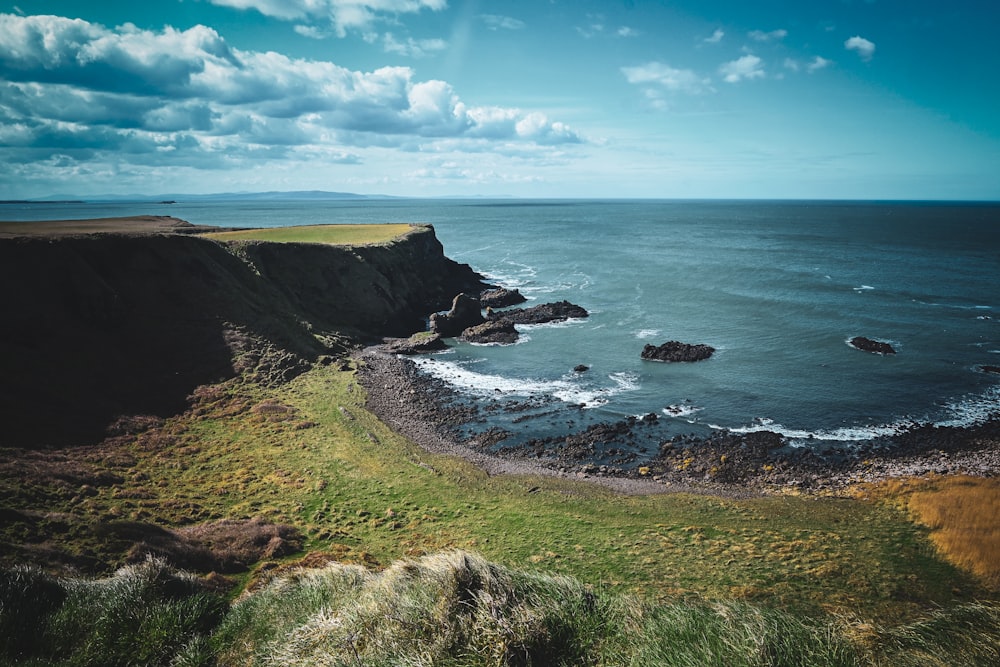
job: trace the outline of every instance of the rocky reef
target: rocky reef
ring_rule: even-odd
[[[713,347],[703,344],[689,344],[676,341],[669,341],[658,346],[646,344],[641,352],[641,359],[665,362],[692,362],[704,360],[710,358],[715,351]]]

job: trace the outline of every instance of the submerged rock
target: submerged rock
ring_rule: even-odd
[[[669,341],[659,346],[649,344],[645,345],[641,353],[642,359],[666,362],[692,362],[708,359],[716,349],[706,344],[688,344],[676,341]]]
[[[895,349],[888,343],[871,339],[862,336],[858,336],[851,339],[848,343],[855,348],[864,351],[883,355],[894,354],[896,353]]]

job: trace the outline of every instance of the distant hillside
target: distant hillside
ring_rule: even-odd
[[[175,201],[179,202],[244,201],[318,201],[392,199],[390,195],[372,194],[359,194],[355,193],[310,190],[304,191],[233,192],[229,193],[201,194],[170,193],[162,194],[102,194],[94,195],[58,194],[22,201],[51,202],[104,202],[127,201]]]

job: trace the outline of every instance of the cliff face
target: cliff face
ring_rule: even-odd
[[[109,234],[47,238],[0,238],[0,446],[35,447],[99,442],[118,416],[139,414],[167,416],[183,410],[188,396],[198,386],[248,372],[265,381],[291,378],[320,354],[342,353],[345,344],[386,335],[405,335],[423,328],[427,314],[447,307],[456,293],[481,287],[477,273],[446,258],[432,228],[421,227],[391,244],[353,248],[323,245],[252,242],[224,244],[196,236],[175,234],[139,236]]]

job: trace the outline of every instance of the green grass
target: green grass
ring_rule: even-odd
[[[410,665],[451,667],[584,666],[870,667],[924,665],[993,666],[1000,655],[1000,605],[968,604],[936,612],[916,622],[889,628],[859,625],[841,616],[804,616],[744,601],[673,601],[660,603],[583,584],[574,578],[505,567],[469,552],[450,551],[398,561],[379,573],[356,565],[332,563],[320,568],[294,568],[277,575],[233,603],[199,589],[192,577],[151,560],[103,579],[54,578],[32,569],[0,570],[0,665],[135,665],[283,667],[324,665],[349,667]]]
[[[289,243],[317,243],[339,245],[362,245],[384,243],[406,234],[412,230],[412,226],[408,224],[332,224],[328,225],[318,225],[257,229],[207,233],[203,237],[224,241],[250,240]]]
[[[536,568],[651,599],[743,599],[809,611],[845,611],[872,618],[904,619],[932,606],[954,604],[988,594],[970,577],[938,557],[923,528],[913,525],[905,511],[885,504],[833,498],[771,497],[741,501],[681,494],[641,497],[622,497],[594,485],[548,478],[490,477],[463,461],[429,454],[393,433],[362,408],[363,394],[350,374],[327,367],[315,369],[279,390],[268,392],[244,386],[234,396],[221,391],[215,402],[201,406],[202,416],[168,422],[171,445],[136,453],[137,478],[156,483],[125,483],[77,501],[72,510],[122,519],[181,525],[221,518],[260,518],[301,528],[306,536],[306,549],[351,562],[378,564],[450,548],[473,550],[505,566]],[[277,402],[288,409],[253,409]]]

